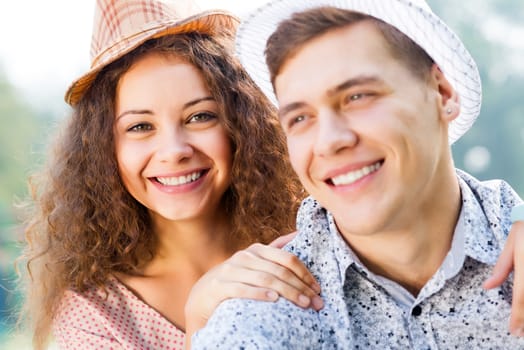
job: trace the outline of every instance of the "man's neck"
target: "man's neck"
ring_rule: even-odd
[[[400,228],[391,229],[371,235],[364,236],[343,234],[343,237],[362,262],[371,272],[389,279],[398,283],[415,296],[431,278],[442,264],[451,247],[453,236],[460,212],[461,206],[460,188],[457,180],[445,190],[446,194],[442,196],[438,195],[421,207],[407,224]]]

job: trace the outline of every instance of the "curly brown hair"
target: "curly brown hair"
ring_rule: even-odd
[[[267,243],[281,234],[294,230],[294,214],[301,196],[301,187],[288,162],[285,145],[274,107],[259,90],[231,53],[231,38],[218,38],[196,33],[188,33],[166,36],[150,40],[102,70],[73,110],[72,116],[66,123],[54,146],[54,152],[48,159],[47,167],[39,176],[40,181],[31,181],[33,190],[34,212],[26,230],[27,245],[24,256],[29,274],[25,310],[34,331],[33,342],[36,348],[43,348],[49,337],[52,321],[64,292],[69,289],[81,292],[91,287],[103,287],[111,273],[118,272],[131,273],[154,257],[156,244],[147,210],[128,193],[119,176],[113,136],[114,105],[118,80],[136,60],[148,53],[156,52],[181,58],[199,68],[220,109],[219,117],[225,126],[233,147],[232,183],[225,194],[224,202],[233,228],[228,238],[238,249],[254,242]]]

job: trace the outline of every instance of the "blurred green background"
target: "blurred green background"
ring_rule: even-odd
[[[478,63],[483,82],[483,107],[479,119],[472,129],[452,147],[457,166],[482,179],[501,178],[507,180],[520,194],[524,196],[524,158],[520,152],[524,144],[524,47],[522,38],[524,33],[524,5],[521,0],[464,0],[459,2],[450,0],[429,0],[430,6],[458,33]],[[15,204],[28,197],[27,176],[42,164],[45,154],[46,144],[56,125],[67,113],[67,106],[61,100],[63,91],[47,92],[44,96],[57,96],[34,104],[34,96],[29,97],[10,81],[9,73],[2,64],[0,56],[0,118],[2,122],[0,130],[0,349],[31,349],[28,335],[16,332],[13,328],[16,320],[16,310],[21,298],[16,285],[16,274],[14,270],[14,261],[19,254],[23,235],[20,222],[21,212]]]

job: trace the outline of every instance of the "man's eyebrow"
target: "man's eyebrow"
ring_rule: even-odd
[[[353,78],[352,78],[345,81],[341,83],[333,88],[329,89],[327,93],[328,96],[332,96],[344,90],[351,88],[351,87],[365,84],[376,83],[382,82],[382,79],[381,79],[376,76],[361,76]]]
[[[280,108],[279,107],[278,114],[279,118],[283,118],[285,115],[294,110],[297,109],[304,107],[306,104],[303,102],[294,102],[289,104],[288,104]]]

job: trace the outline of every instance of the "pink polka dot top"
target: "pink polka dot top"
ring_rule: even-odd
[[[107,299],[101,290],[93,289],[81,294],[71,291],[67,291],[62,301],[53,325],[53,332],[59,349],[73,350],[78,349],[102,349],[107,350],[111,349],[176,350],[184,350],[184,332],[179,329],[155,310],[141,300],[120,282],[113,278],[107,283]]]

